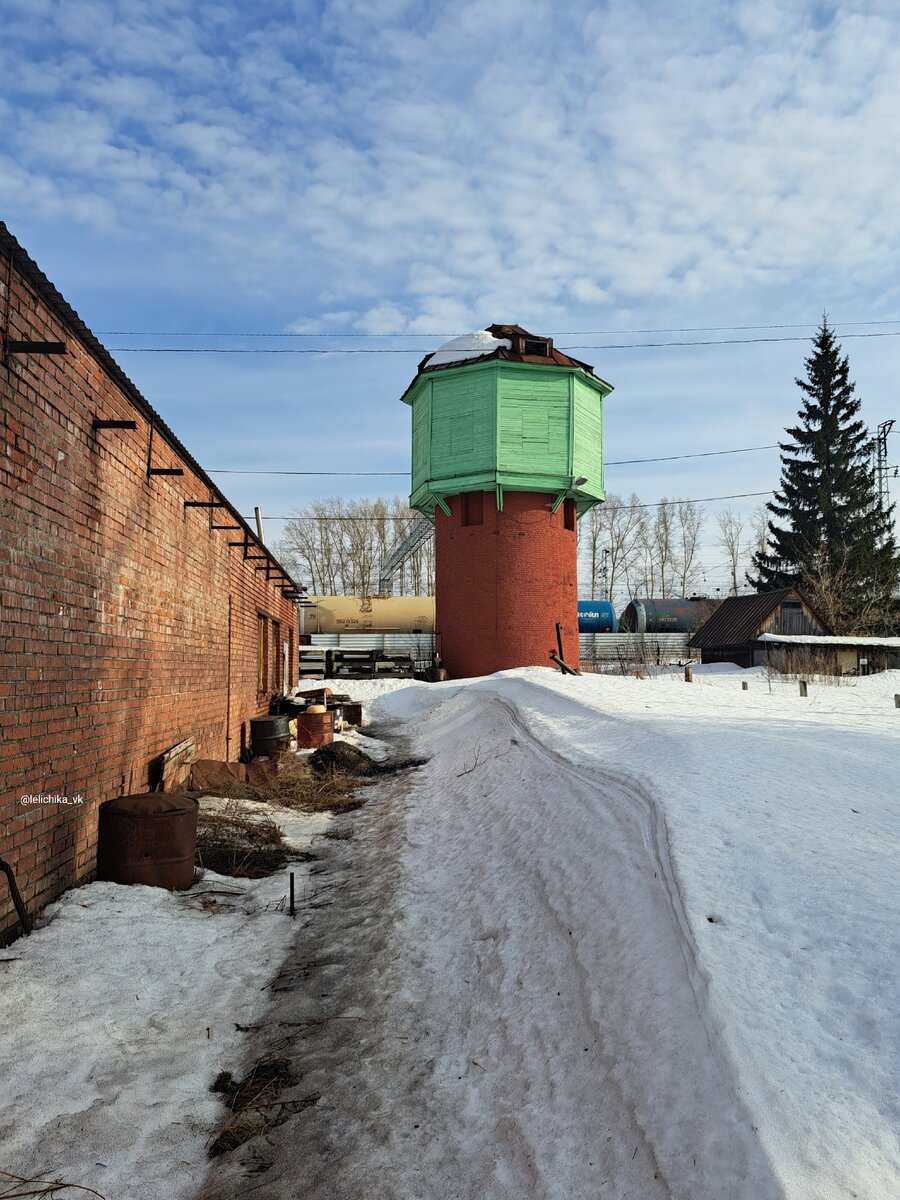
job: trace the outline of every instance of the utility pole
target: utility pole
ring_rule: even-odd
[[[876,486],[879,504],[885,513],[890,508],[889,473],[891,469],[888,465],[887,440],[895,421],[891,419],[878,424],[875,442],[875,466]],[[897,473],[897,468],[893,467],[895,474]]]

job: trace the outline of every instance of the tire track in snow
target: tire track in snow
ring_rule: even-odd
[[[655,876],[662,880],[668,900],[673,928],[678,938],[687,971],[697,1002],[697,1012],[706,1029],[710,1050],[715,1052],[718,1042],[717,1032],[713,1032],[706,1002],[707,978],[697,962],[695,937],[687,916],[669,849],[668,832],[663,812],[653,799],[652,793],[633,778],[622,773],[577,766],[561,754],[542,744],[512,704],[498,695],[497,701],[507,714],[510,723],[528,743],[532,752],[550,762],[563,773],[603,792],[607,803],[616,805],[624,799],[640,814],[640,826],[646,851],[656,866]]]
[[[544,783],[542,796],[509,794],[515,782],[502,768],[493,786],[504,800],[499,824],[527,825],[530,853],[542,846],[541,827],[559,833],[570,863],[550,855],[542,873],[544,894],[567,930],[582,921],[576,941],[578,969],[592,991],[592,1015],[616,1013],[614,1019],[603,1022],[605,1055],[617,1060],[614,1077],[647,1138],[647,1150],[667,1179],[672,1195],[758,1198],[780,1195],[747,1116],[736,1098],[733,1076],[705,1002],[706,982],[696,962],[691,933],[668,852],[664,824],[648,792],[629,778],[573,765],[533,734],[522,714],[494,689],[481,683],[443,705],[429,723],[439,725],[432,743],[441,743],[441,728],[452,722],[444,737],[453,743],[467,726],[472,744],[492,735],[489,750],[501,754],[502,734],[491,727],[492,715],[500,711],[524,753],[538,760],[523,773]],[[596,876],[597,863],[611,878],[592,890],[590,903],[607,904],[601,939],[585,923],[584,887]],[[621,972],[621,986],[610,988],[604,972]],[[582,823],[573,828],[573,806]]]
[[[338,885],[305,928],[283,978],[292,981],[269,1015],[273,1029],[298,1027],[293,1051],[304,1076],[297,1091],[318,1090],[320,1102],[271,1132],[260,1153],[270,1168],[250,1181],[244,1175],[256,1152],[252,1143],[213,1168],[205,1195],[211,1200],[250,1195],[256,1200],[370,1200],[565,1200],[607,1196],[622,1200],[775,1200],[776,1190],[703,1020],[702,985],[654,805],[632,782],[572,766],[539,740],[516,708],[480,686],[452,693],[414,729],[431,763],[405,783],[384,788],[352,819],[353,842],[331,844],[327,863]]]

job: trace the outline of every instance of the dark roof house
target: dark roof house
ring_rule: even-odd
[[[803,635],[828,635],[833,632],[798,588],[786,588],[752,595],[727,598],[689,640],[690,647],[700,650],[702,663],[730,662],[746,668],[766,662],[766,645],[757,640],[764,634]]]

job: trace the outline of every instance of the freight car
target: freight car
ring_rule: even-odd
[[[577,605],[578,615],[578,633],[616,633],[618,628],[617,618],[612,604],[607,601],[595,600],[579,600]]]
[[[301,634],[354,634],[433,633],[435,621],[435,601],[433,596],[373,597],[312,595],[308,597],[309,605],[301,605]]]
[[[641,634],[681,633],[690,632],[697,628],[709,614],[709,601],[683,598],[640,599],[634,598],[619,616],[619,631]]]

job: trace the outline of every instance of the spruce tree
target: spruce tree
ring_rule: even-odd
[[[885,511],[879,500],[872,465],[871,440],[859,415],[860,404],[849,376],[849,364],[824,316],[810,355],[805,359],[806,379],[795,379],[803,395],[797,426],[785,430],[792,441],[780,444],[782,455],[781,485],[767,507],[773,518],[769,521],[767,551],[754,555],[755,578],[747,578],[760,592],[788,586],[801,586],[835,632],[882,632],[890,622],[891,599],[900,581],[900,559],[893,531],[893,507]]]

